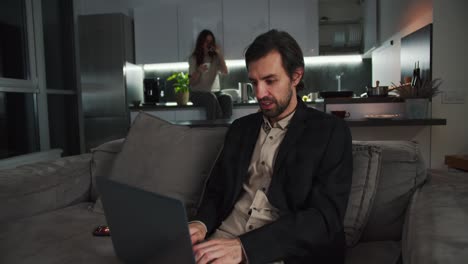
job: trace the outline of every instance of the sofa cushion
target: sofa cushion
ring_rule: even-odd
[[[449,171],[446,169],[430,170],[428,174],[430,179],[420,188],[416,192],[412,197],[406,216],[405,230],[402,241],[402,254],[404,263],[468,263],[468,172],[456,171]]]
[[[0,170],[0,222],[10,221],[63,207],[71,204],[88,200],[90,183],[89,166],[91,154],[85,154],[81,155],[66,157],[51,161],[39,162],[20,166],[13,169]]]
[[[362,232],[366,224],[373,204],[380,172],[381,152],[380,148],[376,146],[368,145],[353,144],[353,171],[351,191],[344,220],[344,226],[346,241],[348,247],[354,246],[359,240]]]
[[[225,135],[227,128],[222,127],[210,128],[192,128],[185,126],[174,125],[151,115],[142,112],[136,118],[125,140],[121,151],[115,159],[110,177],[116,181],[146,190],[178,199],[184,202],[189,217],[195,214],[206,181],[223,145]]]
[[[374,203],[369,216],[368,222],[362,234],[361,241],[381,241],[390,240],[401,241],[403,226],[405,219],[405,214],[411,197],[415,190],[425,182],[427,176],[424,163],[419,152],[418,144],[410,141],[363,141],[355,143],[366,145],[378,145],[382,150],[382,164],[380,177]]]
[[[121,150],[124,139],[114,140],[103,144],[91,150],[92,158],[90,164],[90,168],[92,179],[92,184],[90,196],[91,201],[95,201],[99,195],[97,190],[95,181],[96,177],[109,177],[109,175],[113,165],[113,163],[117,155]]]
[[[91,203],[83,203],[49,212],[6,224],[0,226],[0,263],[31,264],[52,264],[67,263],[72,264],[77,263],[121,263],[115,256],[111,239],[108,237],[96,237],[92,235],[93,229],[99,225],[106,224],[105,217],[101,214],[93,213],[89,208]]]

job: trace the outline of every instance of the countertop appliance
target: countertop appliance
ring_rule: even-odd
[[[325,98],[334,98],[349,97],[353,97],[354,92],[352,91],[322,91],[320,92],[319,93],[320,97]]]

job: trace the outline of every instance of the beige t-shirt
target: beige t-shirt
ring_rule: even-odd
[[[218,56],[214,56],[213,58],[206,56],[204,58],[204,63],[210,63],[207,71],[201,73],[199,80],[196,84],[190,84],[191,91],[206,92],[213,92],[220,91],[220,83],[219,79],[220,65],[220,61]],[[189,60],[189,74],[193,74],[198,68],[196,62],[196,58],[192,55]]]

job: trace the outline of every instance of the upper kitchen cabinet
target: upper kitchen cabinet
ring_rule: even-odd
[[[366,0],[362,6],[363,18],[363,31],[364,35],[363,48],[363,53],[364,53],[374,48],[379,45],[378,31],[377,24],[378,26],[377,19],[377,0]]]
[[[223,0],[223,13],[224,17],[223,21],[224,29],[224,47],[223,47],[226,59],[243,59],[246,47],[253,41],[255,37],[268,30],[269,26],[268,0],[258,0],[254,1],[248,0],[239,0],[235,1],[229,0]]]
[[[204,29],[211,30],[215,36],[217,43],[223,47],[223,39],[222,2],[219,0],[205,0],[201,1],[192,1],[179,5],[178,14],[178,35],[179,43],[178,47],[179,51],[179,61],[187,61],[191,54],[195,46],[196,39],[199,33]]]
[[[177,5],[168,3],[160,3],[150,7],[146,6],[140,7],[134,9],[135,49],[136,63],[139,64],[151,63],[174,62],[179,61],[178,48]]]
[[[356,1],[342,0],[330,1],[320,0],[319,5],[319,33],[320,55],[343,54],[361,54],[363,45],[362,41],[363,37],[362,26],[362,6],[363,1]],[[365,0],[366,4],[373,1],[375,4],[376,0]]]
[[[270,27],[272,29],[277,29],[286,31],[292,35],[298,42],[305,56],[315,56],[319,55],[319,35],[318,20],[319,22],[318,13],[318,0],[269,0],[270,8],[269,7]]]

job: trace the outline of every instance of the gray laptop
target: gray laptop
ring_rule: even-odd
[[[167,263],[190,264],[195,264],[188,228],[186,213],[182,202],[178,200],[153,193],[133,187],[102,177],[97,177],[96,179],[108,225],[110,229],[111,237],[116,255],[126,263],[154,263],[163,264]]]

